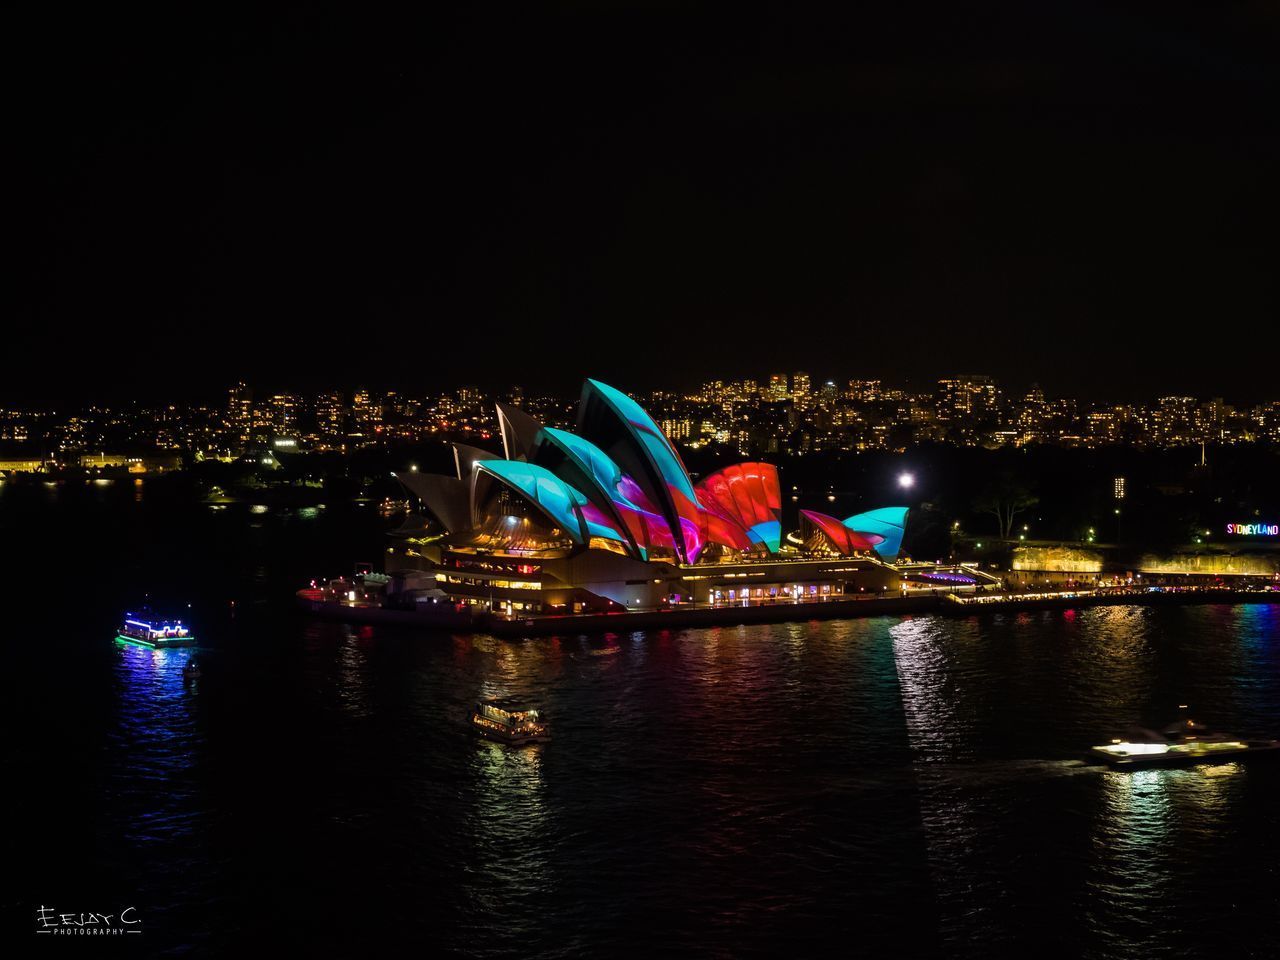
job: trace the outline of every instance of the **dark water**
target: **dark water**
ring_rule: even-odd
[[[354,505],[317,511],[211,511],[149,489],[14,489],[0,489],[0,521],[11,606],[4,655],[10,848],[5,939],[32,947],[37,905],[77,911],[137,907],[142,936],[80,946],[157,955],[267,949],[359,956],[394,945],[458,956],[756,955],[986,956],[1044,952],[1085,957],[1276,956],[1280,922],[1280,765],[1225,765],[1180,771],[1113,773],[1079,761],[1083,749],[1133,722],[1173,719],[1178,702],[1235,732],[1280,734],[1280,610],[1267,606],[1105,609],[951,619],[921,617],[513,642],[307,622],[292,612],[290,591],[303,577],[341,572],[382,548],[379,519]],[[185,651],[151,652],[109,642],[119,610],[141,594],[190,603],[208,648],[197,688],[183,689]],[[516,750],[474,739],[465,720],[475,699],[503,693],[540,700],[555,729],[552,742]]]

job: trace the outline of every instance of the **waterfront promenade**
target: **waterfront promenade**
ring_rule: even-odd
[[[305,612],[321,618],[357,623],[414,626],[490,634],[512,638],[567,634],[842,619],[871,616],[928,614],[967,616],[982,613],[1113,605],[1138,605],[1153,606],[1216,603],[1280,603],[1280,591],[1203,587],[1177,587],[1139,590],[1120,588],[1093,590],[1022,593],[995,592],[963,595],[949,592],[919,591],[885,597],[846,598],[800,602],[772,602],[705,605],[683,604],[665,608],[619,612],[512,617],[478,607],[457,608],[446,604],[421,605],[415,610],[387,608],[375,603],[326,598],[315,590],[298,590],[298,603]]]

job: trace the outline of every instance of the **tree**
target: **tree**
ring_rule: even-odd
[[[1023,484],[1008,472],[994,475],[974,502],[974,509],[978,512],[994,515],[997,520],[997,534],[1000,539],[1006,540],[1010,538],[1016,517],[1039,502],[1038,498]]]

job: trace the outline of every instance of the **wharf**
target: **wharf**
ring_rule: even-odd
[[[1280,603],[1280,591],[1196,590],[1176,591],[1124,592],[1105,591],[1069,593],[961,596],[950,594],[914,593],[904,596],[807,602],[773,602],[745,605],[683,605],[660,609],[619,612],[508,617],[475,607],[460,609],[441,604],[410,610],[317,598],[314,591],[298,591],[298,603],[304,611],[322,618],[356,623],[431,627],[450,631],[482,633],[511,638],[585,633],[684,628],[925,614],[956,616],[1114,605],[1171,605],[1217,603]]]

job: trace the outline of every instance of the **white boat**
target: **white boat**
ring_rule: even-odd
[[[510,698],[497,698],[479,702],[475,706],[470,717],[473,727],[483,736],[503,743],[520,744],[549,739],[549,732],[536,710],[517,700]]]
[[[1280,752],[1280,741],[1237,738],[1231,735],[1213,732],[1200,722],[1187,718],[1169,726],[1161,733],[1138,728],[1128,739],[1115,738],[1110,743],[1091,748],[1091,755],[1117,768],[1173,767],[1225,762],[1257,755],[1274,755]]]

